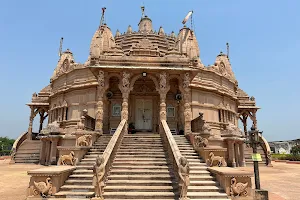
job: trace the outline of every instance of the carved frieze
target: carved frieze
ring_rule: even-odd
[[[29,188],[31,188],[31,192],[33,195],[31,196],[40,196],[44,198],[45,198],[52,195],[52,182],[50,177],[48,177],[45,182],[41,181],[42,182],[38,182],[34,181],[34,185]]]
[[[245,197],[249,195],[249,193],[247,189],[248,183],[249,182],[245,183],[237,182],[236,178],[233,177],[231,180],[230,192],[231,196],[243,196]]]

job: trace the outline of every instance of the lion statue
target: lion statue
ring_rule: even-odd
[[[198,147],[207,147],[208,145],[208,140],[207,139],[200,136],[201,135],[196,135],[194,139],[195,139],[195,146]]]
[[[90,135],[84,135],[77,138],[77,146],[89,146],[91,141],[92,136]]]
[[[67,163],[69,162],[72,166],[76,165],[77,158],[75,158],[75,155],[73,151],[71,151],[69,155],[61,155],[58,161],[58,165],[68,165]]]
[[[215,164],[213,163],[217,163],[217,166],[222,167],[220,166],[225,167],[227,166],[227,164],[224,158],[220,156],[215,156],[213,152],[210,152],[209,157],[209,159],[207,159],[207,164],[211,167]],[[218,162],[215,162],[216,161]]]

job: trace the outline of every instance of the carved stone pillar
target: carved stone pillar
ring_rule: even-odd
[[[101,135],[103,132],[103,98],[105,91],[108,86],[107,82],[105,80],[104,71],[100,70],[98,73],[98,78],[97,76],[98,81],[97,94],[98,92],[96,113],[95,122],[95,131],[99,132]]]
[[[40,156],[40,163],[41,165],[45,165],[45,157],[46,147],[46,143],[45,139],[41,138],[41,141],[42,145],[41,143]]]
[[[236,162],[236,166],[239,167],[240,166],[240,162],[239,149],[239,145],[240,144],[236,143],[234,145],[234,155]]]
[[[239,146],[240,159],[241,163],[240,165],[241,167],[245,167],[246,165],[244,151],[245,146],[244,148],[244,143],[240,143]]]
[[[230,140],[228,142],[228,156],[229,164],[230,162],[232,167],[236,167],[235,155],[234,148],[234,142]]]
[[[43,123],[45,118],[44,113],[45,115],[45,111],[43,110],[39,113],[40,115],[40,119],[39,132],[40,133],[43,127]]]
[[[45,145],[45,165],[49,165],[50,163],[49,164],[50,158],[50,151],[51,149],[50,142],[47,138]]]
[[[190,80],[190,75],[188,72],[184,74],[183,79],[183,84],[184,100],[184,116],[185,120],[184,133],[186,135],[188,135],[192,133],[191,129],[192,113],[190,103],[191,105],[191,91],[189,87],[189,86],[191,79]]]
[[[56,160],[57,148],[58,138],[51,138],[51,146],[50,157],[49,155],[50,159],[50,163],[52,164],[56,164]]]
[[[31,111],[29,119],[29,123],[28,132],[27,138],[28,140],[32,140],[32,128],[34,117],[34,108],[32,107],[30,107]]]
[[[220,110],[220,122],[223,122],[223,110]]]

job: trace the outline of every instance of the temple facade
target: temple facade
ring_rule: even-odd
[[[161,133],[161,120],[166,120],[170,130],[174,134],[192,135],[208,129],[207,138],[211,148],[227,149],[224,155],[232,166],[245,166],[245,153],[244,142],[247,131],[247,118],[251,119],[254,127],[257,127],[256,113],[260,109],[256,105],[254,97],[250,97],[238,86],[238,82],[232,70],[228,55],[221,52],[216,58],[214,64],[209,66],[204,66],[200,58],[200,49],[194,31],[185,26],[180,29],[178,34],[165,32],[162,26],[158,30],[154,30],[151,19],[147,16],[143,15],[139,21],[137,31],[129,25],[125,33],[121,33],[118,29],[114,35],[107,24],[100,24],[91,40],[89,56],[84,64],[76,62],[73,53],[68,49],[62,53],[48,85],[38,93],[33,93],[32,102],[26,104],[31,108],[28,131],[20,136],[15,147],[15,151],[24,142],[31,145],[42,140],[43,133],[42,129],[44,120],[48,118],[48,125],[58,124],[60,139],[51,139],[51,146],[65,145],[64,140],[76,130],[83,116],[86,129],[100,134],[113,134],[122,120],[126,120],[128,133]],[[32,128],[33,121],[36,115],[40,115],[40,127],[38,133],[33,133]],[[243,132],[237,128],[240,119],[244,127]],[[52,154],[53,159],[57,161],[56,150]],[[264,147],[264,153],[267,159],[268,148]],[[43,146],[43,142],[37,145]],[[50,152],[51,147],[47,147]]]

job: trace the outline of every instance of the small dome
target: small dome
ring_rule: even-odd
[[[103,26],[99,27],[99,28],[95,33],[92,39],[92,41],[90,47],[90,54],[92,58],[98,57],[103,54],[103,51],[107,51],[113,47],[115,47],[115,41],[112,33],[109,27],[105,24]]]
[[[200,52],[197,40],[195,35],[193,31],[186,27],[185,27],[181,29],[178,35],[176,42],[176,46],[182,54],[183,54],[187,55],[190,59],[199,58],[200,56]]]
[[[139,27],[139,32],[146,33],[152,32],[153,30],[152,24],[152,20],[146,16],[144,17],[140,20],[140,21],[138,25]]]
[[[121,34],[117,28],[117,30],[115,36],[115,37],[119,37]]]
[[[173,30],[171,33],[171,37],[174,38],[176,38],[176,36]]]
[[[165,33],[164,34],[164,30],[161,25],[158,32],[159,35],[164,35]]]
[[[127,30],[127,34],[131,34],[132,33],[132,29],[131,25],[129,25]]]

